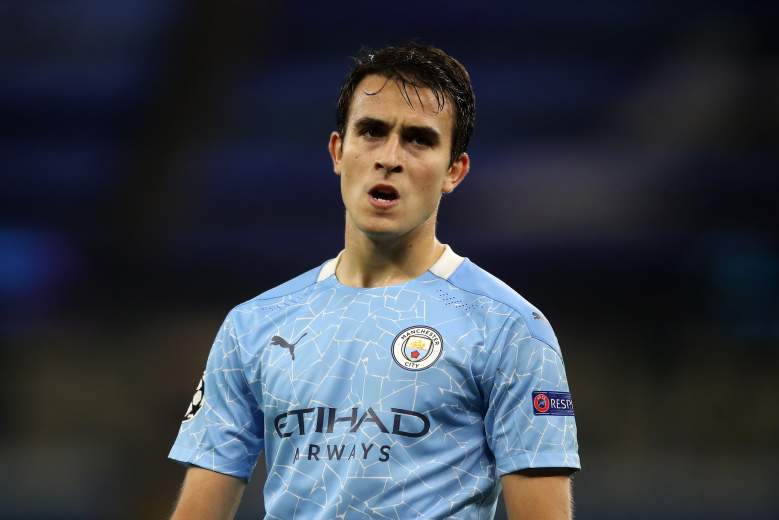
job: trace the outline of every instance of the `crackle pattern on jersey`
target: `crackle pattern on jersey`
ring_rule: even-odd
[[[268,471],[264,494],[267,518],[493,518],[500,475],[530,467],[579,467],[575,421],[572,416],[541,416],[533,413],[533,391],[569,392],[559,348],[536,339],[516,308],[491,298],[465,291],[429,272],[405,285],[360,290],[341,285],[333,276],[285,296],[269,299],[257,298],[237,307],[227,316],[208,358],[201,401],[194,415],[184,421],[170,457],[243,478],[250,475],[260,451],[264,449]]]

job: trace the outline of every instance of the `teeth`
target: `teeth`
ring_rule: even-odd
[[[381,200],[393,200],[396,198],[394,193],[383,191],[378,191],[378,190],[371,193],[371,197]]]
[[[398,199],[399,195],[394,189],[390,188],[378,188],[378,187],[371,190],[368,194],[375,200],[385,202],[392,202]]]

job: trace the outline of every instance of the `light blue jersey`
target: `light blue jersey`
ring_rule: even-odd
[[[176,460],[248,480],[260,453],[264,450],[267,468],[264,501],[268,519],[386,519],[435,518],[486,519],[493,518],[502,475],[527,468],[580,468],[575,420],[561,352],[551,326],[540,312],[502,282],[448,248],[428,271],[407,283],[387,287],[353,288],[341,284],[335,276],[337,257],[235,308],[229,313],[212,347],[203,377],[169,456]]]

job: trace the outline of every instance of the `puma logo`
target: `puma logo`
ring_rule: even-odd
[[[290,344],[283,338],[279,336],[273,336],[271,340],[271,344],[281,346],[281,347],[289,350],[291,357],[292,361],[296,360],[294,351],[295,347],[307,333],[305,333],[294,343]]]

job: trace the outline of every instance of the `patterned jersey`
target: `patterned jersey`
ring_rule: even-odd
[[[263,496],[268,519],[328,519],[493,518],[502,475],[526,468],[580,468],[573,406],[558,342],[546,318],[512,289],[448,247],[440,259],[423,275],[399,285],[371,288],[354,288],[341,284],[335,275],[337,257],[231,310],[219,331],[207,361],[205,371],[169,456],[175,460],[248,480],[260,454],[264,451],[267,473]]]

